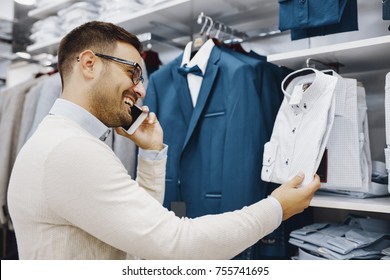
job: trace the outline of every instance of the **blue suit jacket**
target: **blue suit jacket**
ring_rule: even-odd
[[[285,77],[293,71],[286,67],[277,65],[267,62],[266,57],[260,55],[252,51],[246,54],[241,53],[222,46],[222,50],[228,52],[235,57],[250,65],[253,69],[253,74],[255,77],[256,88],[257,92],[260,97],[261,109],[263,114],[265,129],[263,132],[266,138],[269,139],[272,133],[274,122],[280,106],[283,100],[284,95],[281,89],[281,83]]]
[[[188,217],[196,217],[207,214],[215,214],[238,209],[255,202],[264,197],[266,191],[260,177],[262,160],[263,146],[268,136],[264,134],[265,126],[260,96],[256,87],[256,73],[252,66],[218,47],[214,47],[210,55],[206,71],[195,108],[193,108],[188,88],[187,79],[178,73],[178,68],[182,60],[182,55],[152,74],[149,80],[145,104],[149,106],[151,111],[155,111],[164,130],[164,142],[169,145],[166,180],[166,192],[164,205],[169,208],[172,201],[185,201]]]

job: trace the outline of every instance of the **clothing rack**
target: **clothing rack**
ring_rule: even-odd
[[[184,45],[165,38],[150,32],[145,32],[147,33],[143,33],[136,35],[140,42],[144,44],[144,45],[149,44],[150,44],[154,41],[160,44],[164,44],[169,46],[174,47],[181,49],[182,49],[185,47]]]
[[[205,15],[204,12],[201,12],[198,17],[197,22],[199,24],[203,24],[202,29],[201,27],[200,35],[203,35],[204,32],[209,37],[212,30],[216,30],[215,38],[219,39],[220,31],[230,36],[230,39],[224,40],[224,43],[228,44],[231,43],[238,43],[246,41],[251,41],[259,39],[270,36],[276,35],[282,33],[278,28],[278,26],[272,26],[264,28],[261,28],[255,31],[251,31],[250,34],[248,33],[237,30],[221,22],[213,20],[210,16]],[[206,27],[208,27],[206,33],[205,31]]]
[[[212,30],[216,30],[216,35],[215,33],[214,38],[219,39],[219,36],[221,32],[225,33],[227,35],[231,37],[223,42],[228,44],[231,43],[242,42],[248,39],[250,37],[244,32],[242,32],[235,29],[223,23],[213,20],[210,16],[206,16],[203,11],[201,12],[198,17],[197,22],[199,24],[203,24],[202,29],[201,27],[200,35],[205,35],[209,37],[211,33]],[[207,26],[207,31],[206,29]]]

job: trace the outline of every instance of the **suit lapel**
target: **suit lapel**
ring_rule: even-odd
[[[211,91],[213,85],[218,71],[219,67],[217,63],[220,57],[221,50],[217,47],[214,47],[210,55],[208,63],[204,77],[202,83],[197,101],[195,108],[193,110],[189,125],[187,132],[186,138],[184,142],[183,149],[184,150],[193,133],[196,126],[199,120]]]
[[[177,62],[171,69],[175,87],[176,87],[176,91],[178,94],[178,99],[182,114],[183,114],[186,124],[188,125],[190,121],[192,113],[193,113],[193,107],[190,95],[188,84],[186,77],[178,73],[178,68],[180,67],[181,59],[182,61],[182,56],[178,57]]]

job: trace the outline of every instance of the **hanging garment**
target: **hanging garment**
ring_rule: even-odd
[[[292,70],[286,67],[281,67],[271,63],[267,63],[263,56],[251,51],[247,55],[230,49],[222,45],[221,50],[225,51],[251,66],[254,71],[257,93],[260,98],[261,110],[263,114],[265,129],[262,134],[264,137],[265,141],[269,141],[272,132],[273,124],[284,96],[280,88],[280,85],[284,78],[286,76],[292,72]]]
[[[382,0],[382,19],[385,20],[390,20],[390,1],[388,0]]]
[[[42,91],[37,102],[34,114],[29,116],[33,120],[28,132],[26,140],[31,137],[31,136],[35,131],[42,120],[48,114],[56,99],[60,97],[62,88],[61,83],[61,79],[59,73],[57,73],[52,75],[43,81]]]
[[[164,130],[164,142],[169,145],[166,179],[166,192],[164,205],[170,209],[172,202],[180,201],[186,203],[186,217],[195,217],[208,214],[220,213],[238,209],[264,197],[264,183],[260,179],[260,170],[263,145],[265,142],[263,132],[265,128],[261,100],[256,88],[254,68],[236,57],[214,45],[208,55],[202,55],[202,50],[210,50],[210,40],[203,45],[194,57],[190,61],[190,52],[186,51],[170,63],[162,67],[151,76],[145,100],[145,104],[156,113]],[[186,64],[191,68],[196,60],[200,69],[204,69],[203,77],[189,74],[194,81],[178,73],[178,68]],[[207,62],[197,58],[198,57],[208,57]],[[196,98],[197,88],[200,92]]]
[[[19,132],[19,136],[17,148],[18,153],[28,138],[28,134],[32,125],[33,121],[33,117],[35,113],[37,103],[41,94],[44,83],[40,82],[31,88],[29,92],[26,96],[22,106],[22,114],[20,127]]]
[[[334,120],[335,104],[335,94],[337,78],[323,73],[317,70],[309,68],[305,68],[296,71],[287,76],[282,83],[282,89],[285,96],[275,121],[272,134],[270,141],[265,144],[261,177],[265,181],[279,183],[283,183],[293,178],[297,173],[301,171],[305,173],[305,178],[302,184],[303,186],[311,182],[320,164]]]
[[[386,127],[385,126],[386,136],[386,143],[387,147],[385,149],[385,155],[386,169],[389,174],[390,170],[390,72],[386,74],[385,89],[385,117],[386,117],[385,121]],[[388,181],[388,190],[390,193],[390,181]]]
[[[142,57],[145,63],[148,77],[154,72],[159,69],[159,68],[162,64],[162,62],[160,61],[158,53],[152,50],[147,50],[142,53]]]
[[[60,75],[57,71],[57,73],[47,76],[43,79],[36,85],[39,86],[36,92],[31,92],[27,95],[27,99],[23,105],[23,109],[22,122],[20,130],[19,142],[18,147],[18,152],[21,148],[36,129],[39,124],[42,120],[48,113],[56,98],[60,97],[61,91],[61,80]]]
[[[192,58],[192,47],[193,43],[191,41],[187,44],[183,54],[183,58],[180,65],[178,69],[178,73],[185,78],[188,84],[188,88],[191,97],[192,107],[195,107],[197,102],[204,77],[204,73],[206,73],[207,66],[210,55],[215,45],[212,40],[207,40]]]
[[[263,112],[264,126],[261,135],[263,137],[262,144],[270,140],[273,124],[284,96],[281,90],[280,85],[285,76],[293,71],[285,67],[280,67],[271,63],[267,63],[266,58],[252,51],[245,54],[222,44],[221,49],[228,52],[232,55],[251,66],[254,71],[257,93],[260,98],[261,111]],[[283,222],[275,231],[261,239],[260,241],[243,253],[250,256],[243,259],[263,259],[288,258],[292,253],[290,251],[292,246],[288,244],[288,233],[292,230],[311,222],[309,217],[310,213],[307,212],[303,215],[298,215],[287,222]],[[271,193],[278,185],[269,183],[262,181],[262,189],[264,192],[263,197]],[[263,154],[263,150],[260,146],[260,153]],[[261,160],[257,164],[261,166]],[[234,192],[230,195],[234,198]]]
[[[0,144],[0,204],[1,202],[0,223],[3,225],[8,222],[7,203],[6,198],[11,171],[16,158],[22,114],[22,107],[26,96],[32,87],[36,85],[41,80],[46,78],[41,76],[40,78],[27,80],[27,81],[10,88],[6,89],[0,93],[3,96],[2,99],[0,111]]]

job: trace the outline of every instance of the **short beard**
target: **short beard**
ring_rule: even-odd
[[[108,127],[119,127],[128,124],[130,124],[131,120],[130,114],[124,116],[124,108],[123,97],[118,104],[114,99],[114,95],[110,96],[112,90],[101,86],[97,86],[92,89],[90,96],[90,111],[103,123]]]

